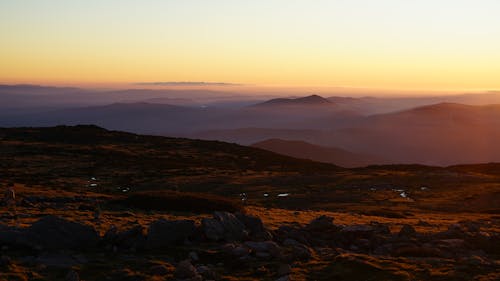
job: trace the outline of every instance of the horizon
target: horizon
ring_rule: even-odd
[[[175,85],[171,83],[207,83],[201,88],[234,89],[247,92],[251,89],[279,92],[285,90],[293,92],[304,91],[326,92],[334,89],[346,89],[356,92],[362,90],[394,93],[437,92],[453,93],[494,91],[500,87],[497,75],[500,62],[500,19],[496,16],[500,10],[500,3],[491,0],[473,1],[420,1],[416,3],[402,3],[392,0],[376,1],[303,1],[213,1],[209,3],[193,0],[180,2],[142,1],[3,1],[0,5],[0,34],[4,41],[0,48],[0,82],[8,84],[40,84],[44,85],[116,88],[133,88],[139,84],[153,88],[164,87],[153,83],[163,83],[176,88],[187,85]]]

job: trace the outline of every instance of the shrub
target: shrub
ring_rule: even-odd
[[[242,212],[244,211],[243,205],[238,201],[215,195],[184,192],[166,191],[144,191],[142,192],[136,192],[122,198],[112,201],[112,203],[132,208],[147,210],[170,211],[180,211],[204,213],[211,213],[215,211]]]

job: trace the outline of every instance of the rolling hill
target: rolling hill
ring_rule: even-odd
[[[360,167],[375,164],[381,164],[385,161],[372,156],[358,154],[339,148],[318,146],[302,141],[298,141],[275,139],[270,139],[252,144],[252,147],[255,147],[271,151],[277,153],[303,159],[308,159],[320,162],[329,163],[344,167]]]

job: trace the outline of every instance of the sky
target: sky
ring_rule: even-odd
[[[500,0],[421,0],[417,1],[381,0],[167,0],[0,0],[0,83],[28,83],[60,85],[146,84],[152,82],[198,82],[277,87],[335,87],[404,90],[500,90]]]

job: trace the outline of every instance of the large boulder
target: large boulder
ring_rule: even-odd
[[[206,218],[202,220],[202,224],[203,230],[207,239],[214,241],[219,241],[223,240],[229,242],[237,241],[241,241],[248,236],[248,232],[244,224],[234,215],[230,213],[226,212],[215,212],[212,218]]]
[[[135,225],[129,229],[119,232],[117,228],[112,226],[105,234],[102,240],[107,244],[122,250],[134,250],[143,248],[146,238],[144,234],[144,227],[141,225]]]
[[[25,230],[25,234],[30,240],[33,246],[49,250],[66,249],[74,249],[94,247],[96,246],[99,240],[99,235],[93,227],[83,224],[71,221],[55,216],[50,215],[38,220]]]
[[[306,227],[307,231],[320,232],[326,232],[335,231],[339,230],[340,227],[334,224],[333,221],[334,219],[335,218],[323,215],[321,216],[316,218],[310,221],[310,222]]]
[[[183,280],[187,279],[188,280],[194,280],[201,279],[198,273],[196,268],[193,266],[189,260],[180,261],[175,270],[174,275],[175,278]]]
[[[267,254],[271,257],[276,258],[281,257],[281,249],[276,243],[272,241],[256,242],[250,241],[248,241],[244,243],[244,245],[253,251],[256,255],[259,253],[263,253]]]
[[[236,216],[240,222],[241,221],[244,224],[247,230],[250,237],[254,240],[262,241],[271,240],[273,237],[270,230],[267,229],[264,225],[261,219],[255,216],[246,215],[246,214],[237,213]]]
[[[22,229],[0,225],[0,247],[3,246],[31,246],[29,245],[29,241],[30,240],[26,239],[24,231]]]
[[[165,248],[173,246],[184,243],[188,239],[193,236],[196,230],[195,222],[191,220],[180,220],[172,221],[161,219],[151,223],[148,229],[147,240],[147,247],[151,249]]]

